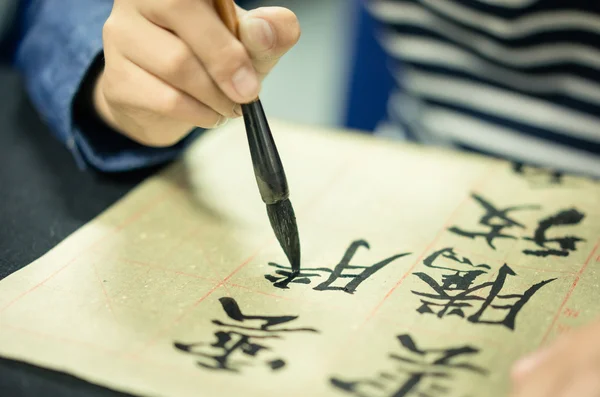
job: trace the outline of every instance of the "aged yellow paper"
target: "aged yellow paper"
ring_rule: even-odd
[[[508,388],[508,369],[513,361],[565,331],[600,316],[600,302],[596,294],[600,278],[600,183],[479,157],[377,140],[347,132],[320,131],[277,123],[272,125],[288,177],[302,241],[303,273],[292,280],[285,257],[274,237],[256,187],[242,123],[236,122],[200,138],[180,162],[146,182],[39,260],[0,282],[0,354],[72,374],[98,384],[136,394],[152,396],[504,396]]]

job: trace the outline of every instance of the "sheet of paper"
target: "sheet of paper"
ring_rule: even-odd
[[[73,374],[107,387],[147,396],[435,396],[504,396],[508,388],[508,370],[513,361],[568,330],[600,316],[600,303],[596,293],[600,279],[600,183],[473,156],[377,140],[347,132],[318,131],[279,123],[272,124],[288,176],[301,235],[302,275],[290,279],[289,266],[273,235],[254,180],[243,125],[237,122],[200,138],[179,163],[146,182],[39,260],[0,282],[0,355]]]

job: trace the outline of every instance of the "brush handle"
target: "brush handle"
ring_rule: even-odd
[[[258,187],[262,200],[268,205],[283,201],[289,197],[289,190],[283,166],[270,129],[261,103],[258,99],[250,103],[242,105],[242,108],[249,146],[255,175]]]
[[[222,21],[233,35],[237,38],[239,38],[237,12],[236,14],[235,4],[233,0],[214,0],[214,6],[216,11]]]
[[[268,205],[274,204],[289,198],[289,190],[283,166],[267,121],[265,113],[259,98],[250,103],[241,105],[256,179],[262,200]],[[214,5],[217,13],[222,21],[233,34],[238,37],[238,22],[234,0],[215,0]]]

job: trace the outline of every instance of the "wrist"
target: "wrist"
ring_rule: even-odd
[[[101,85],[104,67],[103,55],[99,54],[90,67],[85,76],[74,99],[73,108],[73,122],[80,128],[85,131],[90,129],[113,130],[110,121],[108,107],[102,94]]]
[[[104,79],[104,71],[102,70],[98,75],[94,82],[93,90],[92,95],[92,101],[95,112],[102,121],[107,125],[111,127],[117,131],[117,127],[115,121],[105,96],[102,88]]]

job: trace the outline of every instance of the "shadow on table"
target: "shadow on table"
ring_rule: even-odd
[[[158,168],[118,175],[107,176],[88,171],[83,172],[78,169],[70,154],[50,133],[30,103],[17,74],[5,68],[0,68],[0,185],[0,267],[0,279],[20,269],[44,254],[78,228],[96,216],[148,176],[156,172]],[[0,396],[97,397],[124,397],[129,395],[102,388],[72,376],[0,357]]]
[[[157,171],[160,167],[116,175],[104,175],[90,171],[81,171],[75,163],[71,154],[50,132],[30,103],[19,78],[14,72],[0,69],[0,141],[0,224],[4,226],[0,228],[0,280],[41,256],[70,234],[97,215],[125,194],[140,182]]]
[[[34,396],[57,397],[133,397],[133,395],[123,393],[95,385],[70,375],[41,368],[21,362],[0,358],[0,395],[4,396],[19,397],[30,397]]]

